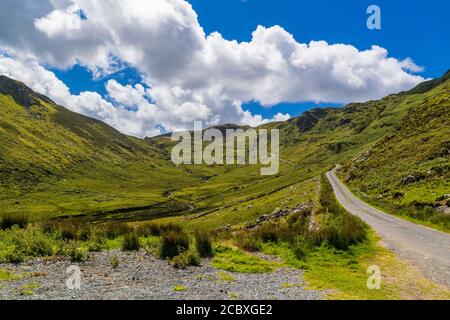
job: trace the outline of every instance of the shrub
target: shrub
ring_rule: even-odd
[[[4,230],[12,228],[13,226],[17,226],[22,229],[26,227],[28,223],[28,218],[26,215],[18,214],[6,214],[2,216],[2,217],[0,225],[0,229]]]
[[[112,268],[114,268],[114,269],[118,267],[120,262],[118,256],[114,255],[110,260]]]
[[[62,244],[61,251],[60,253],[68,257],[71,261],[72,262],[83,262],[87,260],[89,256],[88,256],[87,252],[83,251],[79,246],[77,242],[75,241],[72,241]]]
[[[78,238],[78,229],[74,224],[70,223],[64,223],[60,224],[60,234],[62,239],[67,240],[77,240]]]
[[[139,225],[136,229],[137,234],[144,237],[151,236],[159,236],[162,234],[162,230],[160,225],[159,224],[151,223],[146,223]]]
[[[366,228],[363,222],[358,218],[347,213],[346,213],[339,219],[334,219],[325,229],[325,238],[329,244],[333,246],[337,249],[343,250],[347,250],[350,245],[360,242],[366,238]]]
[[[212,240],[209,234],[205,232],[197,232],[195,236],[197,250],[201,258],[202,257],[213,257]]]
[[[79,248],[75,246],[69,250],[69,256],[72,262],[82,262],[86,261],[88,257],[85,252],[84,252]]]
[[[133,232],[134,230],[132,227],[127,224],[123,223],[110,223],[104,225],[100,227],[98,232],[105,235],[107,238],[112,239],[116,238],[120,236],[124,236],[125,235]]]
[[[5,260],[11,263],[15,263],[15,264],[24,262],[25,260],[25,255],[21,252],[14,250],[14,251],[7,254],[6,253]]]
[[[164,234],[163,233],[160,251],[160,257],[164,259],[167,258],[172,258],[187,250],[189,247],[189,237],[186,233],[182,232],[178,233],[173,231],[171,231]]]
[[[140,240],[138,235],[136,234],[138,233],[129,233],[124,236],[124,240],[122,245],[122,249],[125,251],[138,251],[140,248]]]
[[[300,260],[304,260],[308,252],[308,247],[305,242],[302,238],[296,238],[292,246],[292,250],[296,258]]]
[[[278,242],[280,235],[279,231],[277,226],[273,224],[267,224],[260,228],[256,233],[259,238],[264,242]]]
[[[171,265],[176,268],[180,269],[184,269],[188,266],[200,266],[201,264],[201,260],[200,256],[198,252],[192,248],[188,250],[183,252],[176,256],[171,260]]]
[[[40,227],[43,233],[47,234],[51,234],[56,232],[59,228],[59,224],[57,221],[53,220],[48,220],[50,221],[45,221],[40,223]]]
[[[100,235],[95,235],[91,240],[88,246],[88,251],[93,252],[97,252],[101,251],[104,247],[105,243],[105,239]]]
[[[252,234],[249,234],[239,233],[235,236],[234,241],[235,245],[239,247],[239,248],[249,252],[256,252],[261,250],[261,241],[256,236],[252,236]]]

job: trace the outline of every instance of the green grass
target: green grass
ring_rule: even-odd
[[[220,245],[215,250],[215,256],[212,260],[213,267],[221,269],[227,271],[231,272],[244,273],[262,273],[273,272],[279,265],[275,262],[270,262],[265,260],[261,258],[231,247]]]
[[[4,269],[0,269],[0,281],[8,281],[17,280],[21,278],[21,277],[14,272],[10,270]]]
[[[401,261],[396,259],[393,253],[377,244],[378,239],[373,232],[365,242],[351,246],[349,251],[345,252],[337,250],[324,246],[319,248],[308,256],[307,260],[305,277],[310,289],[329,290],[328,299],[352,299],[375,300],[398,299],[450,299],[450,292],[446,289],[426,280],[416,269]],[[379,266],[381,271],[381,289],[367,289],[368,268],[371,264]]]
[[[217,274],[220,279],[221,280],[227,282],[235,282],[236,280],[237,279],[230,274],[231,273],[221,271],[219,272],[217,272]]]
[[[174,291],[179,292],[187,291],[189,289],[186,286],[178,285],[173,288]]]

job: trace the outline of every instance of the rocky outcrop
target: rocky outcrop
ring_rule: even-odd
[[[246,229],[254,229],[263,223],[270,221],[275,221],[293,214],[297,214],[298,213],[303,212],[307,215],[312,215],[314,205],[310,202],[308,203],[304,203],[300,204],[293,208],[285,207],[287,208],[276,208],[270,215],[266,214],[259,217],[253,222],[248,223],[243,227]]]
[[[16,103],[24,106],[28,108],[34,105],[39,104],[39,100],[41,100],[50,103],[55,103],[48,98],[35,92],[26,86],[22,83],[14,80],[0,74],[0,94],[8,95],[12,97],[16,102]]]

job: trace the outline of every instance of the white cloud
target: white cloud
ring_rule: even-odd
[[[209,125],[229,122],[255,125],[270,121],[287,119],[289,115],[278,114],[270,120],[243,110],[242,104],[249,101],[258,101],[267,107],[282,102],[298,102],[309,101],[342,103],[373,99],[410,88],[425,79],[410,73],[421,71],[411,59],[399,60],[388,56],[387,50],[377,46],[361,51],[351,45],[314,41],[307,44],[297,42],[294,37],[280,26],[266,27],[258,26],[248,43],[224,39],[220,33],[205,34],[191,5],[183,0],[138,0],[130,1],[52,0],[42,1],[38,7],[32,0],[22,0],[18,6],[11,0],[6,0],[0,18],[0,48],[9,52],[21,63],[28,59],[43,78],[36,78],[26,69],[19,79],[67,105],[71,109],[99,118],[125,132],[141,136],[157,132],[158,125],[170,130],[191,128],[193,119],[202,119]],[[109,81],[106,89],[113,104],[93,92],[72,96],[66,86],[41,66],[47,64],[60,68],[80,64],[90,69],[96,77],[108,75],[127,65],[135,67],[145,80],[145,84],[123,86],[115,80]],[[7,63],[2,58],[0,68],[11,72]],[[5,24],[11,23],[15,29]]]

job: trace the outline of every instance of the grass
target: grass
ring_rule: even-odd
[[[362,243],[351,246],[349,252],[344,252],[323,246],[319,248],[308,256],[306,267],[305,279],[309,285],[309,289],[329,291],[328,299],[362,299],[367,300],[404,299],[450,299],[450,292],[443,287],[437,285],[426,279],[415,269],[406,263],[399,260],[391,252],[377,244],[378,239],[372,232],[368,240]],[[366,285],[368,276],[367,270],[370,265],[377,265],[381,270],[381,289],[369,290]]]
[[[189,289],[185,286],[179,285],[177,285],[172,289],[176,292],[181,292],[186,291]]]
[[[10,270],[4,269],[0,269],[0,281],[10,281],[17,280],[21,278],[22,277],[18,275],[14,272]]]
[[[236,278],[231,275],[231,274],[227,272],[220,271],[216,273],[220,279],[221,280],[227,282],[235,282],[236,280]]]
[[[20,294],[21,295],[26,296],[33,295],[35,290],[39,288],[39,284],[34,282],[33,282],[21,286],[17,288],[17,290]]]
[[[219,245],[215,250],[215,256],[212,260],[212,266],[216,268],[231,272],[244,273],[262,273],[273,272],[279,265],[275,262],[270,262],[258,257],[237,249],[222,245]]]

